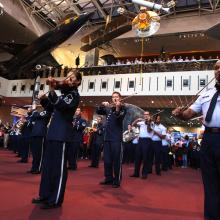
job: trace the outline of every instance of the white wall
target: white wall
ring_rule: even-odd
[[[168,96],[177,95],[194,95],[204,87],[200,85],[200,80],[204,79],[206,81],[205,84],[211,80],[214,75],[213,71],[184,71],[180,72],[172,72],[150,73],[143,73],[108,75],[84,76],[79,91],[81,96],[111,96],[113,91],[119,91],[123,95],[128,95],[132,94],[137,93],[137,96],[145,96],[164,95]],[[0,91],[0,95],[8,97],[32,97],[32,92],[29,87],[34,84],[34,80],[8,80],[1,78],[0,79],[1,86]],[[189,85],[185,87],[183,85],[183,80],[188,78]],[[172,79],[172,86],[167,88],[167,81]],[[134,85],[134,88],[129,88],[129,81],[133,81]],[[120,81],[121,86],[117,89],[115,85],[117,81]],[[104,90],[102,87],[102,82],[106,82],[107,86]],[[43,92],[47,92],[49,87],[45,85]],[[95,87],[89,89],[89,85],[93,82]],[[41,84],[45,84],[46,79],[41,79]],[[17,86],[16,91],[12,91],[13,86]],[[25,90],[21,91],[22,85],[25,85]],[[213,81],[208,87],[213,87],[214,83]],[[59,80],[63,80],[60,77]]]

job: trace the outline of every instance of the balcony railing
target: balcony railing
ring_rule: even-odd
[[[181,71],[212,70],[213,68],[214,63],[215,65],[216,60],[206,60],[202,61],[198,61],[178,62],[174,62],[166,63],[168,62],[154,63],[150,63],[136,64],[128,65],[124,64],[122,65],[100,66],[89,67],[81,68],[79,69],[81,73],[85,76],[92,75],[99,75],[120,74],[137,73],[144,72],[142,73],[161,72],[177,72]]]

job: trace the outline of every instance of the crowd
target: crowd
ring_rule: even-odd
[[[144,58],[126,59],[126,61],[118,59],[115,63],[111,64],[114,65],[119,65],[117,66],[124,65],[135,65],[146,64],[163,63],[168,63],[185,62],[194,62],[198,61],[213,60],[218,60],[219,58],[218,56],[214,57],[210,56],[207,58],[206,59],[201,56],[201,55],[197,58],[194,56],[190,57],[186,56],[185,57],[181,56],[178,57],[174,56],[170,58],[168,57],[166,58],[156,57],[152,59],[148,59],[148,60]]]
[[[103,158],[104,139],[103,135],[105,129],[102,116],[98,116],[92,123],[87,121],[81,117],[81,109],[78,108],[73,119],[73,124],[75,124],[76,142],[76,149],[74,154],[77,159],[73,164],[69,163],[69,170],[77,170],[77,160],[91,160],[91,164],[90,167],[98,168],[99,164],[99,160]],[[163,141],[165,142],[166,149],[161,149],[161,166],[162,170],[166,171],[174,166],[178,167],[187,168],[185,167],[199,168],[199,157],[200,145],[197,138],[190,139],[187,135],[183,138],[174,139],[170,130],[167,130],[166,136]],[[22,141],[24,140],[26,123],[22,123],[23,118],[20,118],[12,127],[8,122],[4,125],[0,120],[0,146],[12,151],[18,155],[16,156],[22,158],[17,162],[27,163],[32,154],[31,149],[27,148],[28,153],[24,153],[24,149],[20,146],[25,143]],[[124,131],[123,136],[123,157],[122,164],[132,164],[135,162],[136,150],[139,140],[139,135],[140,133],[139,126],[133,126],[129,123],[128,130]],[[37,173],[31,172],[35,175]],[[27,144],[31,146],[29,142]],[[37,175],[39,173],[38,169]]]

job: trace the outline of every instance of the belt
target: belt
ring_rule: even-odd
[[[205,127],[205,132],[208,133],[220,133],[220,128],[219,128]]]

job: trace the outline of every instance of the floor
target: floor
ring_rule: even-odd
[[[0,150],[0,219],[3,220],[56,220],[60,219],[65,220],[111,220],[162,220],[203,220],[203,189],[200,172],[201,171],[189,169],[175,168],[171,171],[164,173],[159,177],[152,173],[147,180],[135,179],[129,177],[133,170],[133,165],[123,165],[123,178],[121,188],[114,189],[110,186],[102,186],[98,184],[103,178],[103,163],[98,169],[92,168],[88,168],[89,160],[79,161],[78,170],[69,172],[66,191],[65,198],[62,208],[50,210],[41,210],[38,206],[31,204],[32,198],[37,196],[39,187],[40,175],[27,174],[26,171],[30,169],[30,162],[26,164],[15,163],[17,159],[13,153],[6,150]]]

